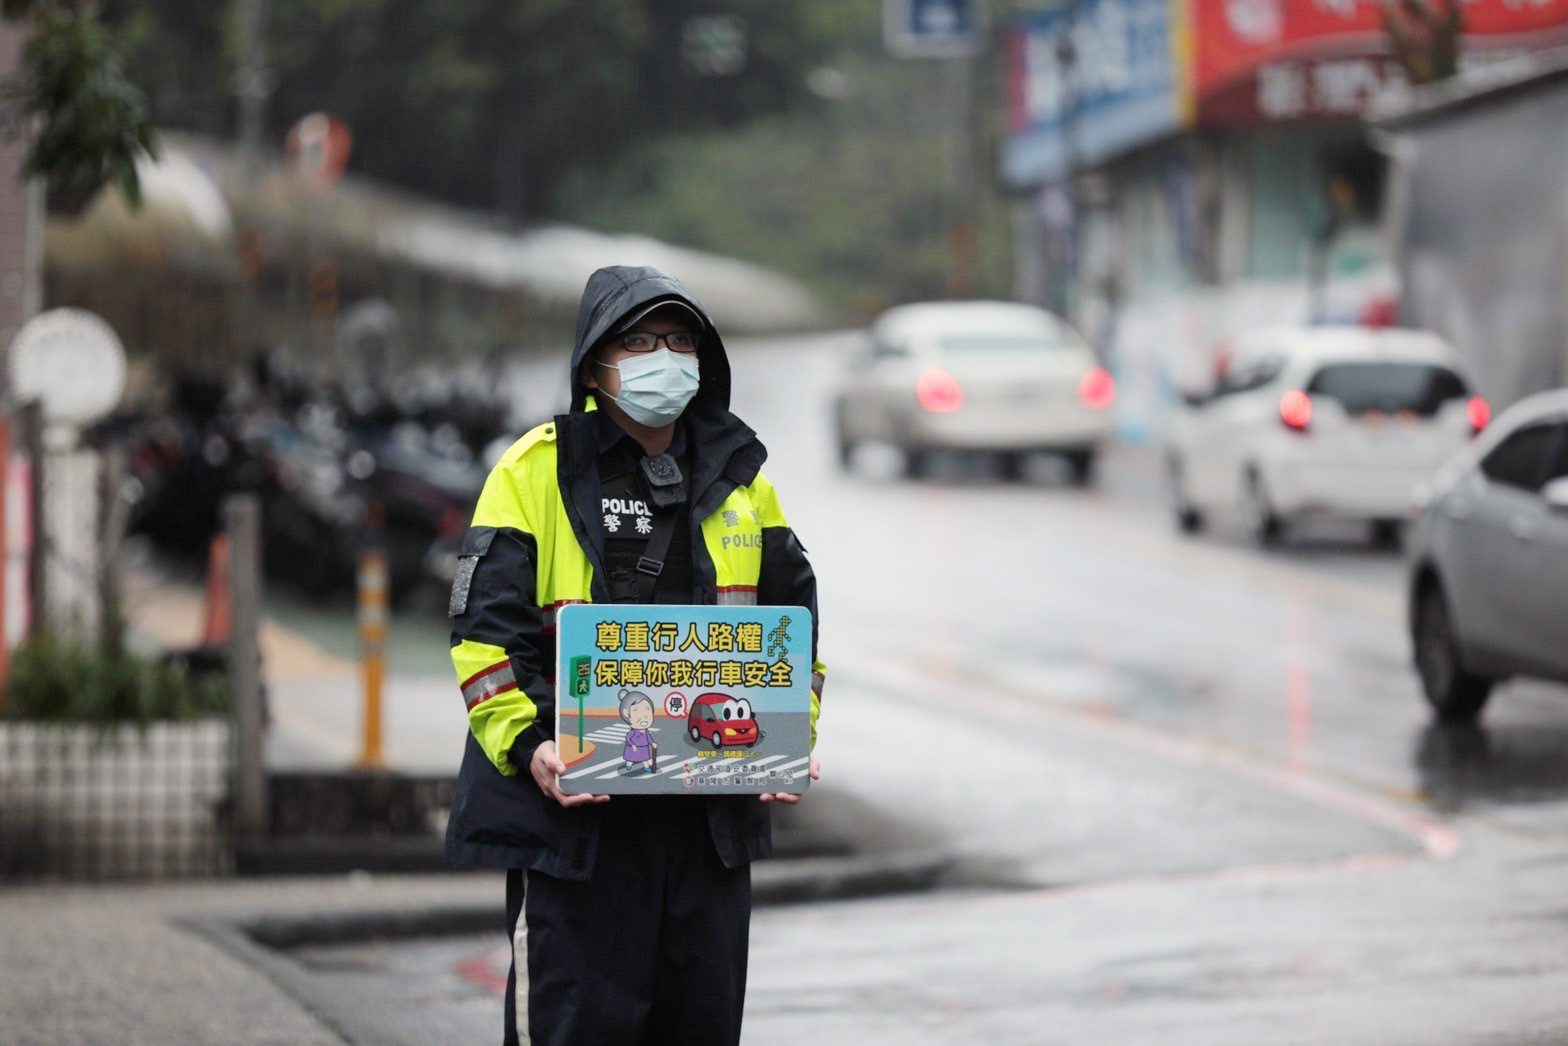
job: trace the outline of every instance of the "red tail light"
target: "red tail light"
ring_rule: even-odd
[[[931,368],[921,373],[917,380],[916,391],[917,401],[924,410],[934,413],[948,413],[956,411],[962,407],[964,400],[964,394],[962,388],[954,377],[945,371],[938,368]]]
[[[1280,401],[1280,416],[1284,425],[1293,431],[1304,432],[1308,429],[1312,414],[1312,399],[1303,391],[1294,389],[1285,392]]]
[[[1480,396],[1471,396],[1467,404],[1467,417],[1475,433],[1480,433],[1489,423],[1491,419],[1491,409],[1487,400]]]
[[[1078,393],[1081,400],[1086,406],[1095,409],[1105,409],[1113,404],[1115,396],[1115,383],[1111,374],[1104,367],[1096,367],[1084,375],[1080,382]]]

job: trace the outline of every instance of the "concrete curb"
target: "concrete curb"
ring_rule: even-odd
[[[941,850],[921,850],[859,856],[804,858],[774,862],[763,861],[753,869],[753,897],[755,905],[766,906],[828,900],[844,900],[897,893],[920,892],[934,888],[955,865],[955,857]]]
[[[307,972],[280,952],[258,941],[252,936],[250,923],[243,919],[205,918],[196,917],[170,920],[174,925],[205,940],[256,971],[280,991],[304,1014],[342,1042],[357,1041],[351,1029],[344,1026],[322,1007],[313,1003]],[[311,920],[301,919],[301,924]]]
[[[417,906],[343,908],[285,913],[269,908],[173,919],[179,928],[207,941],[258,972],[328,1033],[348,1042],[360,1041],[347,1010],[322,999],[314,974],[288,953],[294,948],[380,939],[403,939],[492,934],[498,943],[504,939],[504,907],[499,888],[491,901],[475,902],[472,889],[450,902],[427,900]],[[754,901],[759,907],[864,897],[931,889],[955,866],[947,853],[910,851],[872,856],[803,858],[756,865],[753,883]]]
[[[453,936],[501,930],[503,918],[500,894],[492,903],[477,904],[467,899],[449,904],[429,903],[419,908],[369,908],[293,914],[260,911],[255,913],[180,920],[180,924],[237,952],[248,961],[255,960],[257,949],[274,952],[302,946],[386,938]],[[933,889],[956,865],[951,855],[937,851],[913,851],[871,856],[805,858],[756,864],[753,874],[753,901],[759,907],[860,898]],[[275,963],[264,964],[270,973]]]

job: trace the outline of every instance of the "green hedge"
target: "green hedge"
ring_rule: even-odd
[[[5,719],[107,724],[186,720],[229,713],[231,703],[226,680],[212,675],[195,676],[180,662],[104,652],[97,647],[68,642],[47,634],[30,639],[14,652],[11,671],[5,687]]]

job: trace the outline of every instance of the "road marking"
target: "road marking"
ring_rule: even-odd
[[[1262,785],[1293,798],[1376,825],[1413,839],[1426,857],[1439,861],[1456,854],[1460,841],[1457,831],[1445,822],[1402,808],[1380,796],[1368,795],[1352,784],[1343,784],[1308,771],[1283,769],[1236,747],[1222,747],[1216,739],[1206,741],[1161,733],[1139,721],[1041,702],[1051,695],[1037,691],[1029,694],[1007,686],[983,669],[970,667],[962,677],[927,671],[924,685],[941,684],[952,687],[984,688],[995,703],[992,708],[1026,716],[1032,724],[1045,718],[1118,745],[1182,765],[1217,772]],[[889,655],[869,655],[864,661],[878,663],[862,678],[866,663],[840,672],[840,680],[847,674],[854,685],[907,698],[907,692],[891,683],[898,678],[900,666],[918,664],[917,660],[902,661]]]
[[[619,777],[633,777],[638,774],[646,776],[657,776],[657,774],[648,774],[646,768],[638,763],[633,765],[637,768],[629,773],[625,770],[625,760],[621,759],[617,768],[609,772],[598,775],[597,779],[601,780]],[[658,733],[658,727],[650,728],[650,733]],[[601,764],[597,769],[601,769],[607,764]]]
[[[809,762],[809,757],[798,758],[782,765],[770,768],[770,773],[781,773],[789,771],[796,767]]]
[[[613,759],[586,767],[561,776],[561,780],[571,779],[601,770],[608,766],[625,762],[617,757]]]
[[[624,765],[624,760],[618,756],[612,759],[582,768],[561,776],[561,780],[571,779],[605,769],[613,765],[617,766],[617,774],[620,766]],[[612,776],[609,774],[603,774],[600,778]],[[658,728],[653,728],[651,732],[657,733]]]
[[[600,774],[596,779],[602,780],[620,777],[633,777],[637,774],[643,774],[649,776],[640,764],[632,764],[633,768],[629,772],[626,768],[624,760],[619,760],[620,765],[607,773]]]
[[[504,996],[507,985],[507,975],[500,972],[500,964],[496,962],[495,949],[488,950],[458,963],[453,968],[453,972],[459,977],[497,996]]]
[[[677,759],[667,768],[659,771],[651,776],[658,777],[679,771],[689,765],[693,768],[709,764],[710,760],[706,757],[688,757],[684,759]]]

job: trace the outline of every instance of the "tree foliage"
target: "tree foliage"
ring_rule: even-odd
[[[834,18],[823,19],[815,4],[781,4],[771,0],[729,0],[716,10],[741,17],[747,26],[748,60],[740,74],[720,79],[701,76],[683,59],[682,38],[691,17],[716,11],[714,3],[695,0],[267,0],[266,48],[274,89],[268,103],[268,134],[275,143],[301,115],[323,109],[343,119],[355,134],[353,168],[461,204],[538,218],[566,172],[616,163],[625,152],[671,132],[739,126],[749,120],[810,104],[801,74],[835,44]],[[148,87],[157,116],[173,125],[222,134],[234,131],[233,76],[244,44],[236,2],[190,5],[187,0],[106,0],[103,16],[122,34],[134,75]]]
[[[831,0],[268,0],[266,43],[273,84],[267,112],[268,136],[276,144],[303,114],[323,109],[346,121],[355,136],[351,169],[456,203],[522,220],[555,219],[613,231],[640,232],[769,264],[799,275],[859,312],[890,301],[945,294],[951,282],[957,150],[973,149],[979,178],[982,290],[1006,292],[1005,215],[989,179],[989,148],[965,136],[949,63],[892,59],[882,47],[879,4]],[[231,136],[236,124],[232,86],[244,45],[237,0],[193,5],[186,0],[105,0],[105,20],[114,25],[158,117],[171,125]],[[684,38],[697,17],[735,17],[745,28],[745,65],[733,75],[702,75],[689,59]],[[993,115],[996,106],[985,93],[976,109]]]
[[[107,181],[117,184],[134,206],[141,200],[136,160],[155,151],[155,135],[143,95],[124,74],[119,54],[91,7],[78,10],[52,0],[4,0],[0,14],[27,27],[21,78],[6,87],[13,133],[24,126],[33,133],[24,172],[47,180],[51,208],[70,210],[80,207]]]
[[[959,214],[955,152],[975,145],[957,119],[940,68],[930,63],[907,63],[867,51],[839,57],[834,70],[844,78],[846,96],[811,117],[786,113],[725,133],[670,136],[618,167],[585,170],[565,180],[556,204],[564,218],[606,231],[631,230],[773,266],[796,275],[853,315],[866,315],[896,302],[947,297],[954,289],[953,227],[960,221],[978,221],[980,237],[979,293],[1006,295],[1010,288],[1005,207],[993,186],[983,180],[976,214]]]

